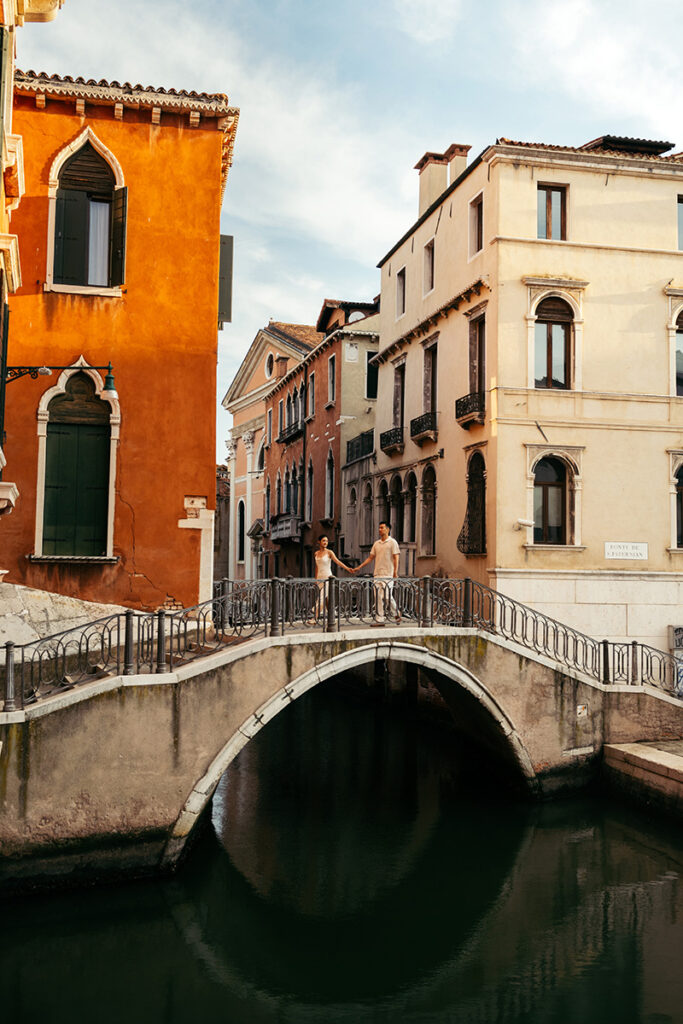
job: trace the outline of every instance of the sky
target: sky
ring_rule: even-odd
[[[223,207],[220,230],[235,237],[233,320],[218,336],[217,459],[224,462],[231,418],[219,405],[256,333],[271,320],[315,324],[324,298],[370,300],[380,291],[377,263],[417,217],[418,178],[414,165],[426,150],[443,151],[453,142],[471,144],[470,159],[499,137],[576,146],[605,133],[668,140],[683,149],[681,112],[683,5],[677,0],[452,0],[206,0],[67,0],[53,23],[25,25],[18,33],[18,68],[179,89],[226,93],[241,114]]]

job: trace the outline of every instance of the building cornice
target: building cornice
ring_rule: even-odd
[[[159,88],[100,80],[65,77],[17,70],[15,74],[15,95],[36,97],[37,106],[44,107],[46,99],[83,103],[80,113],[84,113],[86,103],[96,106],[113,106],[115,118],[122,117],[124,109],[143,110],[149,111],[152,123],[163,126],[162,113],[187,115],[190,128],[210,127],[222,132],[221,182],[223,195],[229,169],[232,163],[235,138],[239,119],[239,108],[231,106],[226,94],[210,94]]]
[[[483,278],[479,278],[461,291],[431,314],[409,330],[382,349],[370,362],[374,365],[380,365],[385,362],[414,340],[425,336],[434,331],[441,319],[447,318],[450,313],[457,310],[459,306],[470,301],[473,295],[479,296],[483,287],[490,291],[490,286]]]
[[[525,165],[574,168],[578,166],[583,170],[593,170],[601,172],[637,174],[650,177],[659,177],[680,178],[683,173],[683,160],[658,156],[633,156],[623,153],[588,151],[555,150],[542,147],[494,145],[483,154],[483,160],[492,168],[498,163],[511,163],[517,165]]]

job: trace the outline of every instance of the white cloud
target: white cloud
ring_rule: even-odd
[[[397,19],[397,27],[420,44],[429,44],[447,41],[453,37],[462,11],[463,0],[393,0],[393,5]]]
[[[615,119],[619,123],[638,121],[633,130],[669,138],[678,128],[676,113],[679,102],[682,65],[679,41],[683,23],[683,9],[663,0],[656,9],[637,0],[560,0],[518,0],[505,8],[511,46],[519,70],[528,81],[578,101],[589,114]],[[606,123],[604,132],[615,131],[614,123]]]

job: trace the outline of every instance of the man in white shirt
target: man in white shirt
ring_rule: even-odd
[[[400,550],[397,541],[390,536],[390,528],[388,522],[382,521],[379,524],[379,540],[375,541],[368,557],[352,571],[356,573],[372,561],[374,561],[374,569],[373,573],[374,581],[376,625],[381,626],[385,625],[385,613],[394,616],[397,623],[401,623],[401,616],[393,596],[393,590],[394,580],[398,577],[399,557]]]

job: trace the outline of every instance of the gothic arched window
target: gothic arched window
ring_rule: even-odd
[[[54,229],[54,260],[53,279],[55,284],[108,287],[123,284],[125,277],[125,252],[127,189],[123,187],[116,188],[114,171],[89,140],[61,167],[56,198]]]
[[[86,373],[78,372],[69,377],[64,392],[52,398],[48,407],[42,551],[44,555],[66,555],[103,556],[107,554],[107,529],[109,505],[110,443],[111,437],[109,405],[97,396],[94,383]]]

